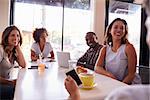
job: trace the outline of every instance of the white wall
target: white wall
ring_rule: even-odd
[[[9,24],[9,0],[0,0],[0,38],[1,36],[1,35],[3,31]]]
[[[94,31],[97,35],[99,43],[103,43],[104,37],[105,22],[105,0],[94,0],[94,26],[93,24]]]

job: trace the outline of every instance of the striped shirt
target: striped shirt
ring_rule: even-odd
[[[94,67],[98,57],[101,49],[102,47],[103,46],[97,43],[94,47],[90,47],[81,58],[80,57],[77,63],[77,66],[82,66],[88,68],[92,70],[94,70]]]

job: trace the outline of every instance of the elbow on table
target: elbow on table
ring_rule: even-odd
[[[136,74],[128,74],[123,81],[124,83],[128,84],[132,84],[133,79],[134,81],[135,75]]]
[[[19,65],[23,68],[26,68],[26,62],[23,63],[25,64],[21,64]]]
[[[94,71],[97,73],[99,73],[99,71],[96,65],[94,68]]]

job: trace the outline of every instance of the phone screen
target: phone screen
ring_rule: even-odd
[[[79,87],[80,83],[81,85],[82,83],[78,75],[74,69],[66,73],[67,77],[69,74],[76,82]]]

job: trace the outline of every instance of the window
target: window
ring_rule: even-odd
[[[87,48],[85,40],[85,33],[92,30],[91,27],[91,23],[92,25],[90,18],[91,20],[91,13],[93,13],[89,10],[88,9],[88,4],[86,7],[86,3],[82,2],[78,2],[81,0],[78,0],[71,4],[72,9],[65,7],[64,12],[64,45],[63,43],[64,47],[64,51],[68,51],[71,52],[71,57],[74,59],[79,58],[83,53],[84,52],[88,49]],[[82,1],[86,1],[88,0],[84,0]]]
[[[130,43],[132,43],[136,50],[137,56],[137,61],[139,61],[140,47],[140,41],[141,25],[141,5],[133,4],[134,3],[129,3],[117,1],[110,1],[109,10],[109,23],[111,23],[113,19],[114,20],[116,18],[121,18],[126,20],[128,25],[128,39]],[[138,64],[139,66],[139,62],[137,62]]]
[[[86,51],[87,47],[85,40],[85,33],[92,30],[91,25],[92,27],[93,22],[91,17],[92,13],[90,9],[90,0],[16,0],[15,4],[14,23],[17,26],[22,30],[23,36],[23,50],[25,54],[26,59],[30,59],[30,49],[33,42],[32,33],[35,28],[45,27],[48,31],[49,37],[48,35],[48,40],[51,44],[54,50],[55,56],[57,51],[61,51],[63,48],[63,51],[69,51],[71,54],[71,58],[73,59],[77,59]]]

